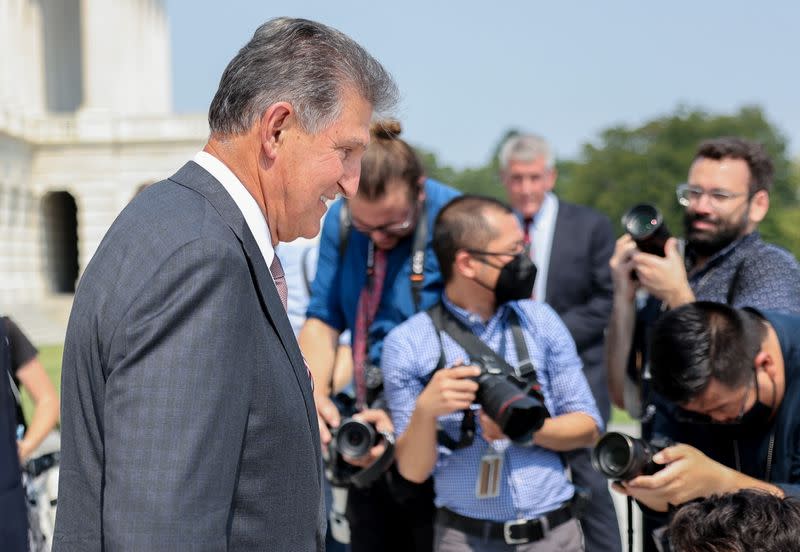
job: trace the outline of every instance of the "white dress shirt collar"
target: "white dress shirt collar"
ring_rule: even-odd
[[[231,170],[219,159],[204,151],[200,151],[195,156],[193,160],[220,182],[232,198],[241,212],[264,258],[266,265],[270,267],[275,255],[271,240],[271,235],[267,220],[253,197]]]

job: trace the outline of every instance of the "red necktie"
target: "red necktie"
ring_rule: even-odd
[[[359,297],[353,339],[354,378],[356,385],[357,408],[362,409],[367,406],[367,387],[365,374],[368,354],[367,347],[369,329],[375,317],[380,302],[384,280],[386,275],[387,255],[385,250],[374,248],[374,262],[371,274]]]
[[[287,309],[288,299],[288,288],[285,277],[285,274],[280,261],[277,255],[275,255],[270,266],[270,270],[281,301],[285,310]],[[312,391],[314,387],[313,377],[307,363],[303,355],[303,359],[311,385]]]
[[[530,234],[529,229],[533,221],[533,217],[527,217],[529,218],[524,218],[523,222],[524,238],[524,245],[530,245],[532,241]]]

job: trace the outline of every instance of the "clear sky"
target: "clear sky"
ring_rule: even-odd
[[[166,0],[172,35],[174,105],[177,112],[205,112],[226,64],[262,21],[282,15],[314,19],[340,29],[366,47],[396,78],[403,97],[398,114],[408,141],[435,152],[441,161],[460,168],[485,164],[505,130],[514,127],[541,134],[551,141],[560,157],[572,157],[601,130],[615,124],[636,125],[651,118],[672,112],[680,104],[728,114],[747,104],[761,105],[769,118],[790,140],[791,155],[800,155],[800,1],[676,0],[667,2],[564,0],[556,2],[514,1],[326,1],[292,0],[280,8],[266,0]]]

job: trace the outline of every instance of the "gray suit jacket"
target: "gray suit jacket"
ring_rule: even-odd
[[[239,209],[218,181],[192,161],[169,180],[158,183],[137,196],[112,225],[82,277],[69,321],[62,370],[62,453],[54,550],[233,550],[308,551],[324,549],[325,524],[320,446],[312,390],[302,357],[264,259]]]

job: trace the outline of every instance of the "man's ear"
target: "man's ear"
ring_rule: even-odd
[[[762,349],[757,354],[754,360],[754,364],[757,371],[760,370],[766,372],[770,378],[774,381],[777,375],[776,370],[776,365],[773,356],[768,352]]]
[[[758,225],[765,217],[769,208],[769,193],[765,190],[760,190],[754,194],[750,201],[749,216],[749,222],[753,225]]]
[[[289,128],[296,123],[296,114],[291,104],[287,102],[279,102],[269,106],[262,115],[259,124],[259,135],[261,146],[266,156],[270,159],[275,158],[283,137],[283,133]]]
[[[454,272],[457,272],[470,279],[474,278],[476,273],[476,267],[474,266],[475,260],[470,254],[463,250],[461,250],[456,253],[454,263]]]
[[[555,166],[549,170],[548,179],[546,186],[546,189],[549,193],[553,190],[557,179],[558,173],[557,168],[556,170]]]

